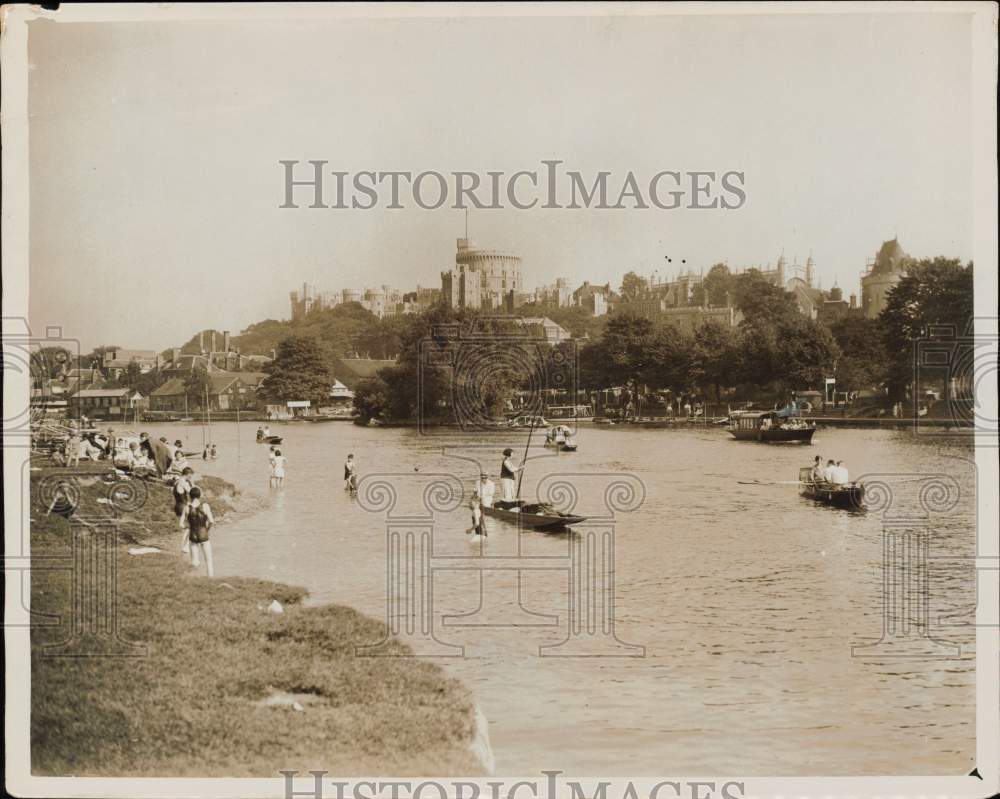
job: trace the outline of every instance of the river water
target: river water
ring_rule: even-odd
[[[523,455],[527,433],[489,438],[455,432],[425,435],[414,429],[360,428],[348,423],[274,425],[289,463],[283,488],[268,487],[267,446],[254,443],[256,424],[215,424],[211,432],[221,456],[203,467],[261,500],[255,514],[238,514],[212,532],[218,575],[261,576],[307,587],[313,602],[340,602],[408,629],[399,609],[407,597],[430,608],[434,642],[415,624],[412,640],[471,688],[489,723],[497,774],[534,774],[552,768],[578,775],[645,776],[664,774],[965,774],[975,765],[974,572],[968,559],[975,553],[975,474],[972,448],[940,439],[887,430],[822,429],[811,446],[735,442],[723,429],[636,430],[619,427],[582,427],[578,453],[554,455],[534,439],[522,494],[534,498],[540,484],[561,500],[574,485],[577,511],[592,518],[572,533],[525,532],[491,519],[486,542],[468,542],[469,509],[428,488],[431,483],[471,486],[481,463],[496,476],[503,445]],[[863,514],[823,507],[798,496],[796,486],[746,481],[791,481],[817,454],[844,460],[854,478],[866,475],[872,507]],[[388,529],[419,547],[423,531],[429,534],[427,555],[412,566],[416,590],[389,605]],[[918,564],[926,541],[926,569],[884,569],[888,534],[911,564]],[[353,451],[362,479],[358,498],[343,491],[342,461]],[[892,586],[903,579],[925,603],[894,611]],[[199,426],[147,425],[172,439],[186,434],[192,450],[203,441]],[[604,586],[597,594],[574,601],[582,584]],[[387,510],[381,481],[391,485],[396,504]],[[601,598],[613,595],[614,613],[601,615]],[[405,583],[409,560],[399,566]]]

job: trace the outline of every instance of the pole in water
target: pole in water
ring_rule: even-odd
[[[518,479],[516,498],[520,499],[521,484],[523,479],[525,465],[527,457],[531,439],[535,425],[535,421],[533,418],[529,430],[529,434],[526,445],[524,457],[522,461],[520,473]]]

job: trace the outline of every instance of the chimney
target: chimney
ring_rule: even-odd
[[[855,293],[850,294],[850,309],[857,309],[857,297]]]
[[[199,354],[204,354],[205,350],[204,343],[204,331],[199,331]]]
[[[223,331],[223,349],[227,354],[230,350],[230,331]]]

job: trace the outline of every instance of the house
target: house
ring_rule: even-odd
[[[606,314],[613,295],[610,284],[600,285],[593,285],[587,280],[582,285],[574,291],[572,297],[574,305],[585,308],[594,316],[600,316]]]
[[[548,344],[554,346],[572,338],[571,334],[559,325],[546,317],[526,317],[516,320],[532,338],[544,340]]]
[[[123,373],[134,363],[138,365],[140,373],[144,374],[159,367],[159,356],[155,351],[118,349],[105,352],[102,360],[101,369],[107,377],[116,380],[120,379]]]
[[[339,382],[343,386],[353,392],[361,380],[373,377],[382,369],[396,365],[396,361],[391,359],[349,358],[341,358],[336,361],[334,366],[335,384]]]
[[[68,397],[70,414],[75,417],[84,416],[97,419],[108,419],[123,416],[131,409],[135,407],[135,396],[142,397],[137,392],[133,394],[127,388],[117,388],[113,389],[80,389]]]
[[[53,385],[53,392],[70,394],[83,389],[97,389],[105,387],[106,382],[100,371],[95,368],[73,368],[67,370],[60,384]]]
[[[254,409],[257,404],[257,389],[266,375],[262,373],[248,373],[212,371],[208,373],[208,408],[213,411],[246,410]],[[150,410],[156,412],[183,412],[204,407],[204,398],[188,398],[184,377],[171,377],[169,380],[150,394]]]

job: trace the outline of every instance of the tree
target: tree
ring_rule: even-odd
[[[654,388],[667,388],[680,393],[686,393],[692,388],[692,372],[693,338],[669,323],[655,326],[649,339],[650,357],[651,361],[643,375],[644,382]]]
[[[358,417],[361,422],[366,423],[372,419],[380,419],[385,417],[390,405],[390,389],[384,378],[380,374],[360,381],[354,391],[353,405]]]
[[[716,402],[721,401],[721,390],[723,386],[730,386],[736,384],[736,365],[738,361],[737,337],[733,329],[715,322],[710,322],[702,325],[695,331],[692,356],[692,380],[704,388],[713,387]]]
[[[211,386],[207,371],[204,367],[198,366],[191,370],[184,378],[184,387],[188,402],[191,407],[200,408],[206,408],[206,396],[210,390]]]
[[[127,387],[134,389],[139,381],[141,374],[141,369],[138,363],[133,361],[128,364],[121,378],[121,382]]]
[[[333,381],[327,353],[315,338],[304,336],[289,336],[278,345],[275,360],[267,367],[268,375],[261,386],[265,396],[275,401],[308,400],[314,403],[322,403],[328,399]]]
[[[717,263],[711,267],[702,282],[702,287],[708,305],[714,307],[722,307],[726,306],[734,289],[734,283],[735,279],[726,265],[722,263]]]
[[[889,356],[882,338],[880,326],[877,320],[869,319],[856,315],[847,315],[831,324],[830,330],[841,351],[841,356],[837,364],[835,377],[838,391],[856,391],[880,387],[886,381],[889,365]]]
[[[600,373],[600,387],[622,386],[630,384],[635,385],[645,382],[655,362],[653,350],[654,346],[654,325],[648,318],[630,314],[617,314],[607,322],[601,341],[600,355],[602,362]]]
[[[80,368],[101,368],[103,364],[104,355],[109,352],[121,349],[119,345],[102,345],[97,347],[87,355],[81,356],[79,364]]]
[[[630,271],[623,276],[621,288],[621,295],[627,301],[634,301],[643,295],[648,290],[648,281],[633,271]]]
[[[734,304],[743,314],[746,319],[765,318],[773,320],[799,313],[791,293],[775,285],[765,278],[759,270],[750,269],[736,277],[733,283]]]
[[[778,325],[776,360],[780,367],[777,373],[777,381],[784,390],[807,389],[822,389],[824,377],[832,375],[841,353],[833,336],[826,327],[798,313],[781,321]]]
[[[900,400],[914,380],[915,348],[918,342],[945,337],[955,338],[957,344],[962,337],[968,335],[974,315],[973,304],[973,263],[962,266],[959,259],[938,257],[919,261],[910,265],[905,276],[888,292],[886,305],[878,318],[885,347],[891,358],[888,374],[890,394]],[[946,392],[950,389],[946,379],[944,386]]]
[[[67,348],[59,346],[48,346],[37,349],[32,355],[32,376],[37,379],[44,378],[53,379],[62,375],[65,369],[72,367],[72,354]]]

